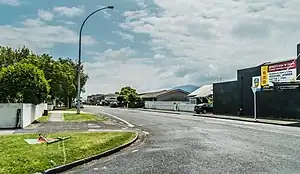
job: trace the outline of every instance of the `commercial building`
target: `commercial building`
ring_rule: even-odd
[[[297,46],[297,53],[294,59],[290,59],[278,62],[270,62],[264,63],[255,67],[237,70],[237,80],[233,81],[213,84],[213,92],[214,108],[213,110],[214,114],[235,115],[239,115],[247,117],[252,117],[254,114],[254,89],[256,92],[256,110],[257,118],[271,117],[274,118],[295,118],[300,119],[300,91],[299,87],[300,83],[296,80],[299,73],[300,75],[300,59],[296,58],[300,53],[300,43]]]

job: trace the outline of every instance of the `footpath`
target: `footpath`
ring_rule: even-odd
[[[146,109],[138,109],[141,111],[152,112],[165,113],[181,115],[188,115],[200,117],[206,117],[211,118],[224,119],[240,121],[252,122],[257,123],[270,124],[274,125],[287,126],[300,127],[300,121],[294,120],[290,121],[284,120],[263,119],[257,119],[255,120],[254,118],[242,117],[234,116],[222,115],[206,114],[197,114],[190,112],[171,111],[164,110]]]
[[[113,119],[109,118],[107,120],[103,121],[96,121],[74,122],[68,122],[63,120],[63,114],[68,113],[76,113],[76,111],[51,111],[47,122],[39,122],[33,123],[25,128],[21,129],[1,130],[0,131],[0,135],[10,134],[27,133],[40,133],[44,134],[49,133],[64,132],[68,131],[75,132],[110,132],[131,131],[127,127],[121,124],[117,121]]]

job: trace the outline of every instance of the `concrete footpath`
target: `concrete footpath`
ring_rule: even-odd
[[[197,114],[190,112],[169,111],[164,110],[146,109],[138,109],[141,111],[154,112],[165,113],[181,115],[189,115],[201,117],[215,118],[220,119],[226,119],[239,121],[243,121],[259,123],[268,124],[278,125],[285,126],[289,126],[300,127],[300,121],[295,120],[295,121],[280,120],[264,119],[258,119],[243,117],[233,116],[223,115],[205,114]]]
[[[75,122],[70,122],[64,121],[63,116],[64,113],[76,113],[76,111],[51,111],[50,114],[49,118],[47,122],[35,123],[33,123],[25,128],[21,129],[14,129],[0,130],[0,135],[14,134],[23,133],[46,133],[67,132],[109,132],[132,131],[131,129],[123,125],[118,123],[118,121],[110,118],[107,119],[109,120],[101,121],[97,121]],[[85,113],[87,112],[83,112],[81,113]]]

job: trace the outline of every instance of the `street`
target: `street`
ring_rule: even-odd
[[[218,119],[197,117],[189,115],[178,115],[163,113],[146,112],[142,111],[87,106],[84,111],[99,113],[103,111],[121,118],[136,126],[139,129],[150,132],[145,142],[134,148],[111,156],[73,169],[65,173],[161,173],[248,173],[300,173],[300,128],[294,127],[288,127]]]

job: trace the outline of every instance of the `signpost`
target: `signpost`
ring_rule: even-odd
[[[256,77],[252,77],[252,84],[251,88],[254,96],[254,118],[256,122],[257,119],[257,107],[256,96],[256,92],[259,91],[260,91],[261,87],[261,77],[259,76],[254,76]]]
[[[257,88],[255,87],[251,87],[252,91],[254,95],[254,116],[255,122],[257,118],[256,113],[256,94]]]

